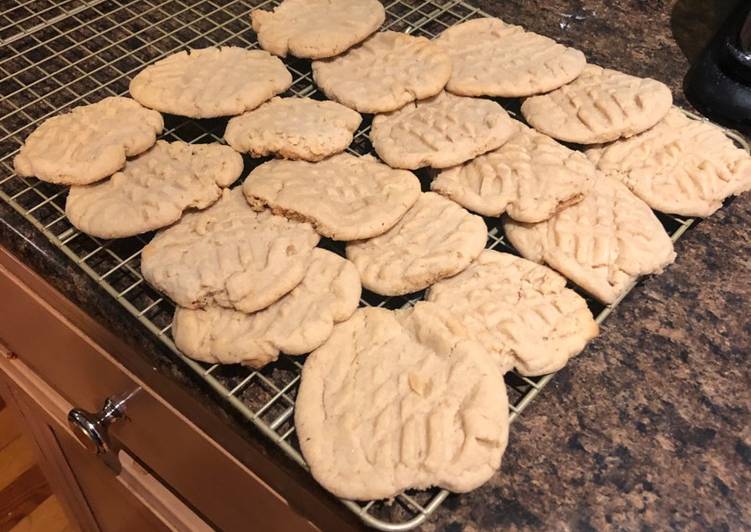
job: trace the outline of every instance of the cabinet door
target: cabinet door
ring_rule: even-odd
[[[115,473],[98,458],[86,450],[66,432],[55,428],[54,425],[48,425],[68,466],[72,471],[90,510],[100,530],[106,532],[157,531],[165,531],[170,530],[124,486],[117,479]]]
[[[19,361],[3,358],[0,348],[0,391],[8,404],[19,414],[24,427],[30,434],[37,448],[40,464],[54,491],[62,501],[71,518],[82,531],[124,532],[137,531],[141,532],[177,530],[211,530],[208,526],[166,488],[125,453],[120,453],[121,471],[117,474],[98,457],[90,452],[72,435],[65,421],[70,406],[33,373]]]

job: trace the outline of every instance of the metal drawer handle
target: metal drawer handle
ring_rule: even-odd
[[[126,402],[141,391],[140,387],[129,393],[118,396],[106,398],[102,408],[99,412],[93,413],[77,408],[72,409],[68,415],[68,423],[78,440],[90,451],[98,455],[109,454],[113,451],[107,429],[109,425],[125,418]]]

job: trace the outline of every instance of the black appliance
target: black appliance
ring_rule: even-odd
[[[728,19],[689,71],[685,79],[684,91],[690,102],[703,114],[715,121],[751,134],[751,0],[744,0]]]

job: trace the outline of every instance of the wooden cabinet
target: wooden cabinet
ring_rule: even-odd
[[[85,532],[100,530],[106,532],[188,530],[210,530],[209,526],[123,451],[117,454],[118,473],[102,459],[85,448],[67,425],[66,418],[71,406],[17,358],[0,345],[0,392],[8,405],[16,412],[35,445],[40,464],[53,489],[60,498],[72,522]]]

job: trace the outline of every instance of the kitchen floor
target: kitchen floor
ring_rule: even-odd
[[[23,433],[15,416],[0,398],[0,532],[72,532],[76,529],[70,525],[57,498],[53,494],[36,461],[32,444]]]

